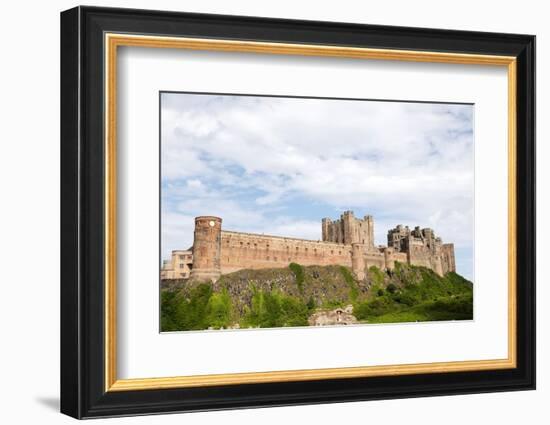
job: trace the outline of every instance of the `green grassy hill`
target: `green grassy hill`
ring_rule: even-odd
[[[468,320],[473,318],[473,284],[456,273],[449,273],[443,277],[426,268],[397,264],[393,271],[387,272],[374,267],[369,268],[366,279],[360,281],[355,279],[350,269],[342,266],[302,266],[292,262],[288,268],[253,270],[242,270],[222,276],[215,284],[178,280],[166,280],[161,283],[161,329],[166,331],[253,327],[307,326],[307,320],[314,312],[352,304],[354,316],[362,323],[387,323],[438,320]]]

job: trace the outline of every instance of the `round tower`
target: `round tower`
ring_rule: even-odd
[[[221,251],[221,230],[222,218],[211,216],[200,216],[195,218],[194,242],[193,247],[193,265],[190,276],[192,280],[208,281],[216,281],[221,275],[220,255]]]
[[[384,257],[385,267],[387,270],[393,270],[395,266],[395,260],[393,256],[394,249],[391,247],[386,247],[383,252],[384,253]]]
[[[352,243],[352,257],[351,255],[352,262],[352,270],[358,280],[362,280],[366,278],[365,269],[365,257],[364,259],[365,245],[358,243]]]

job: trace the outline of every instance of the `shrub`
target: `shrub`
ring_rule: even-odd
[[[294,274],[295,275],[296,283],[301,294],[302,292],[303,294],[304,288],[305,275],[303,267],[299,264],[293,262],[289,264],[289,267]]]
[[[397,290],[397,286],[392,283],[390,283],[386,288],[386,289],[390,294],[394,294]]]
[[[383,285],[385,276],[384,275],[384,274],[378,267],[373,265],[373,266],[369,267],[368,272],[370,279],[374,284],[379,286]]]
[[[470,288],[472,287],[472,282],[469,281],[455,272],[448,272],[444,277],[450,284],[455,285],[462,285],[466,286]]]
[[[418,301],[413,295],[406,291],[403,291],[403,292],[396,294],[393,296],[393,300],[398,303],[401,304],[408,306],[412,306],[418,303]]]
[[[350,290],[349,295],[350,301],[354,302],[357,300],[359,293],[356,283],[351,271],[346,267],[344,266],[340,266],[340,271],[344,279]]]
[[[254,327],[263,327],[261,328],[292,326],[304,326],[308,324],[307,320],[309,313],[308,306],[298,298],[285,295],[275,291],[255,291],[252,297],[250,308],[247,309],[243,321],[243,326]]]
[[[188,299],[184,299],[179,302],[176,313],[176,319],[180,330],[195,330],[206,329],[208,326],[205,319],[207,305],[212,294],[212,288],[210,284],[201,284],[190,290]]]
[[[232,306],[231,299],[226,290],[225,290],[220,293],[212,293],[205,310],[205,321],[204,325],[208,327],[212,327],[217,329],[222,328],[226,328],[231,325],[232,315]]]
[[[389,300],[384,297],[380,297],[370,301],[361,302],[354,305],[354,313],[355,317],[359,320],[366,320],[374,316],[379,316],[396,310],[396,307],[391,300]]]
[[[211,327],[216,328],[227,327],[231,325],[233,310],[231,299],[229,295],[225,290],[220,293],[214,293],[211,284],[201,284],[185,293],[181,292],[177,293],[172,291],[161,291],[161,331],[203,330]]]
[[[172,291],[161,291],[161,320],[160,327],[162,332],[177,331],[178,327],[175,319],[176,305],[177,307],[176,293]]]

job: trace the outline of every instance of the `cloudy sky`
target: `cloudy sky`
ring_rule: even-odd
[[[351,100],[311,99],[174,93],[161,93],[161,251],[163,258],[168,258],[172,249],[186,249],[192,245],[194,216],[213,215],[222,217],[224,229],[304,238],[318,240],[321,236],[321,217],[338,218],[344,210],[353,210],[358,217],[374,215],[376,244],[387,245],[387,230],[398,224],[433,228],[445,242],[455,242],[458,272],[471,279],[473,272],[473,105],[462,105]]]

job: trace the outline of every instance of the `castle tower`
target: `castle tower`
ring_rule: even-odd
[[[352,270],[358,280],[362,280],[366,278],[365,269],[365,257],[364,259],[365,245],[358,243],[352,243]]]
[[[322,221],[322,240],[325,241],[331,241],[331,234],[332,220],[329,218],[323,218]]]
[[[354,240],[354,235],[356,232],[355,225],[356,225],[353,211],[345,211],[341,217],[343,225],[343,238],[342,243],[346,244],[350,244],[355,242],[359,242],[358,240]]]
[[[195,225],[193,251],[193,266],[190,277],[194,280],[207,281],[216,281],[221,275],[221,266],[220,262],[221,250],[221,230],[222,218],[211,216],[200,216],[195,218]]]
[[[368,215],[361,219],[355,217],[353,211],[345,211],[337,220],[333,221],[328,218],[322,218],[322,240],[328,242],[340,243],[350,245],[354,243],[359,243],[365,245],[367,251],[371,251],[375,250],[374,237],[374,221],[372,216]]]
[[[387,270],[393,270],[395,267],[395,260],[393,255],[394,249],[391,247],[386,247],[383,252],[384,253],[384,257],[385,267]]]
[[[369,215],[365,215],[363,221],[366,227],[365,234],[366,238],[364,243],[367,245],[367,249],[369,250],[373,250],[375,249],[374,238],[374,221],[373,216]]]

